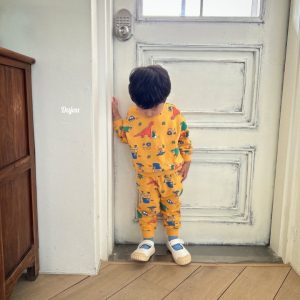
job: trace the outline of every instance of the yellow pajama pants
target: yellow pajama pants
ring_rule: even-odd
[[[153,238],[157,227],[157,214],[161,212],[163,219],[163,224],[168,235],[178,236],[179,229],[181,226],[180,213],[181,202],[179,196],[183,193],[182,182],[182,176],[176,171],[170,171],[147,173],[136,173],[136,182],[139,194],[139,201],[137,209],[137,214],[142,234],[144,238]]]

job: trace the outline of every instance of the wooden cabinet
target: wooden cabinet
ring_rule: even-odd
[[[36,188],[35,156],[32,107],[31,76],[31,66],[34,62],[34,59],[0,47],[0,299],[7,299],[20,275],[27,269],[27,278],[32,281],[37,277],[39,269],[38,240]]]

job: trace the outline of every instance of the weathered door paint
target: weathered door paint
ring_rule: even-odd
[[[186,117],[189,125],[194,149],[193,160],[189,175],[185,182],[182,200],[182,225],[181,235],[188,243],[215,244],[247,244],[264,245],[269,243],[271,215],[272,205],[282,84],[289,6],[289,0],[266,0],[263,22],[254,23],[230,22],[134,22],[134,36],[129,40],[124,42],[114,39],[114,71],[115,95],[120,99],[123,116],[131,103],[127,89],[129,72],[137,65],[160,64],[168,70],[172,81],[172,92],[168,101],[173,102],[180,108]],[[128,146],[115,139],[115,239],[117,243],[138,242],[141,237],[135,213],[136,204],[138,200]],[[129,9],[135,18],[137,3],[133,0],[115,0],[115,12],[123,8]],[[165,234],[161,225],[157,228],[156,242],[164,242]]]

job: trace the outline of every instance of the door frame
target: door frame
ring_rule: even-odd
[[[114,226],[113,201],[114,197],[113,192],[113,142],[111,100],[113,93],[113,42],[112,31],[113,9],[113,0],[91,0],[90,4],[91,12],[91,47],[92,57],[91,62],[92,74],[92,109],[93,117],[92,132],[93,136],[94,186],[94,221],[95,257],[95,268],[98,273],[102,261],[107,261],[109,256],[112,252],[114,244]]]
[[[111,98],[113,94],[113,38],[112,34],[113,14],[113,0],[91,0],[92,26],[92,63],[94,118],[95,173],[95,188],[98,202],[96,205],[99,222],[94,232],[99,232],[99,238],[100,259],[105,261],[112,252],[114,244],[114,216],[113,212],[114,202],[113,187],[114,183],[113,162],[113,137],[111,111]],[[295,166],[300,160],[300,137],[295,134],[300,131],[300,108],[295,99],[300,99],[300,67],[299,42],[293,34],[291,25],[299,16],[300,0],[291,0],[292,4],[289,19],[289,36],[287,44],[287,55],[283,87],[276,170],[270,242],[270,246],[275,253],[281,257],[285,263],[292,261],[291,252],[293,245],[290,241],[293,234],[291,228],[296,225],[293,210],[297,202],[296,195],[300,195],[299,187],[295,183],[300,181],[300,175]],[[98,126],[103,126],[101,133]],[[103,144],[103,138],[107,143]],[[298,47],[294,50],[296,44]]]
[[[299,201],[300,193],[300,188],[299,184],[300,178],[300,101],[300,6],[300,0],[291,0],[290,9],[289,23],[283,86],[278,146],[276,172],[274,190],[273,208],[271,234],[270,245],[271,249],[282,258],[285,263],[291,263],[297,272],[300,274],[299,253],[297,256],[296,247],[299,242],[299,235],[297,238],[297,231],[300,232],[300,222],[297,218],[296,214],[300,209]]]

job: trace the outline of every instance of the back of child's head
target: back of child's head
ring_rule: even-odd
[[[168,73],[165,69],[158,65],[152,65],[144,67],[138,67],[132,70],[129,77],[129,93],[132,100],[138,107],[145,109],[149,109],[154,107],[160,104],[165,102],[171,90],[171,84],[170,79]]]

